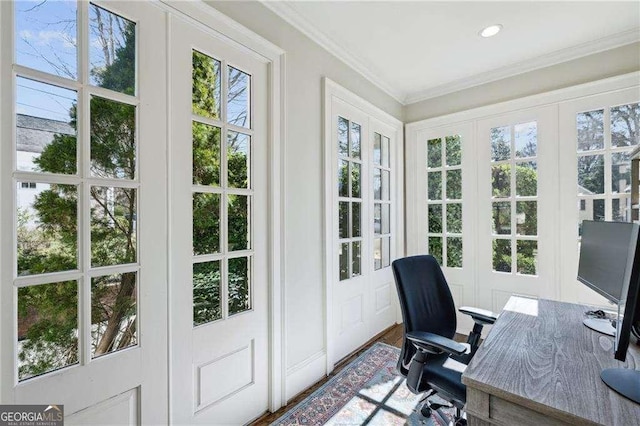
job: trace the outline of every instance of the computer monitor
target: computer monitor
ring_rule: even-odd
[[[623,302],[623,318],[618,323],[615,346],[615,358],[621,361],[625,361],[629,344],[632,338],[636,339],[640,339],[640,238],[636,240],[635,253],[631,266],[631,274],[628,286],[625,290],[626,294],[626,298]],[[611,368],[605,369],[601,372],[601,379],[612,389],[635,402],[640,404],[640,371],[627,368]]]
[[[600,222],[584,221],[578,279],[611,301],[618,304],[622,318],[618,318],[615,336],[615,358],[624,362],[632,335],[637,339],[640,331],[640,248],[639,225],[629,223]],[[627,368],[609,368],[601,371],[601,379],[613,390],[640,405],[640,371]]]
[[[626,295],[626,291],[631,278],[631,274],[638,236],[638,225],[632,223],[620,222],[582,221],[582,236],[578,274],[578,280],[611,302],[619,306],[621,301]],[[586,326],[602,333],[614,336],[616,328],[610,319],[588,318],[583,321]]]

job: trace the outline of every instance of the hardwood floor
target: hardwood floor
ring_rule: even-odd
[[[303,400],[337,374],[347,365],[370,347],[377,342],[382,342],[397,347],[401,347],[403,340],[403,328],[402,324],[398,324],[389,328],[376,336],[360,348],[337,363],[332,373],[322,379],[306,390],[302,392],[290,400],[288,404],[277,411],[273,413],[267,413],[252,423],[251,426],[259,426],[268,425],[274,421],[290,409]],[[456,333],[455,340],[460,341],[465,341],[467,337]]]

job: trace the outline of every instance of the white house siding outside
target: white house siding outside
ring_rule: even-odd
[[[58,121],[50,119],[35,117],[23,114],[16,114],[16,166],[18,170],[33,170],[34,165],[34,161],[43,151],[46,146],[51,143],[56,134],[75,135],[75,130],[66,122]],[[29,219],[26,223],[28,227],[34,227],[35,223],[33,219],[36,216],[32,206],[37,195],[43,191],[49,189],[49,184],[34,182],[17,182],[17,188],[16,207],[19,212],[23,212],[29,214]]]

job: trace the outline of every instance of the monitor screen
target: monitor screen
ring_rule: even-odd
[[[582,225],[582,238],[580,250],[580,257],[578,271],[578,280],[612,302],[617,304],[625,298],[630,281],[638,237],[638,226],[632,223],[618,222],[584,221]]]
[[[621,303],[621,313],[624,317],[617,322],[617,330],[615,344],[615,358],[621,361],[625,361],[628,348],[632,333],[636,338],[640,337],[640,237],[636,241],[635,257],[632,262],[632,267],[631,274],[626,293],[626,296]]]

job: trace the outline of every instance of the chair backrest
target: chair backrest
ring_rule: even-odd
[[[430,255],[420,255],[398,259],[393,262],[392,266],[402,312],[405,333],[413,331],[422,331],[429,332],[453,339],[456,331],[456,316],[454,302],[448,284],[436,259]],[[415,352],[415,348],[405,337],[398,367],[401,373],[406,376],[409,364]]]

